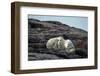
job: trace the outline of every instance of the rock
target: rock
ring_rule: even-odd
[[[76,50],[76,54],[80,56],[82,57],[80,58],[86,58],[88,55],[88,53],[86,49],[82,48],[77,48]]]
[[[69,26],[69,25],[61,23],[62,22],[56,21],[42,21],[35,19],[28,19],[28,53],[32,53],[34,54],[30,56],[29,54],[29,58],[31,58],[28,60],[41,60],[56,59],[70,59],[83,58],[87,58],[88,56],[88,51],[87,44],[88,46],[88,42],[87,38],[88,40],[87,34],[88,36],[88,32],[78,28],[72,27]],[[70,54],[66,53],[66,51],[64,49],[60,50],[50,50],[46,48],[46,45],[47,41],[51,38],[58,37],[61,36],[66,40],[66,39],[70,39],[73,43],[76,49],[76,51],[73,55],[73,53]]]
[[[28,60],[45,60],[48,59],[46,60],[57,59],[61,59],[61,58],[55,55],[42,53],[29,53],[28,56],[29,56]]]
[[[81,58],[81,56],[80,56],[76,54],[77,55],[70,55],[69,54],[68,59],[74,59]]]

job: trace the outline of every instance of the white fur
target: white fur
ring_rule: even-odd
[[[75,51],[75,48],[71,40],[68,39],[66,40],[65,41],[63,37],[56,37],[54,38],[49,39],[46,45],[48,49],[65,49],[66,51],[66,52],[70,53]]]
[[[64,45],[66,49],[66,51],[70,53],[75,51],[75,49],[74,45],[71,40],[67,39],[67,41],[66,39]]]
[[[48,49],[59,49],[63,48],[64,41],[63,37],[57,37],[49,39],[46,45]]]

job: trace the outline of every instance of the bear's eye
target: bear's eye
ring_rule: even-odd
[[[59,41],[58,38],[57,41]]]
[[[60,39],[60,41],[61,41],[61,40]]]

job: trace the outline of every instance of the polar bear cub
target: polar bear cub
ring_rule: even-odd
[[[70,53],[75,51],[75,47],[71,40],[70,39],[66,39],[68,40],[65,40],[64,47],[65,47],[67,52]]]
[[[46,45],[48,49],[60,49],[64,48],[64,41],[63,37],[57,37],[49,39]]]
[[[52,49],[56,50],[59,49],[57,50],[64,49],[66,50],[66,52],[70,53],[76,50],[75,49],[75,48],[71,40],[67,39],[68,40],[64,40],[64,38],[60,36],[58,37],[52,38],[48,40],[46,46],[48,49]]]

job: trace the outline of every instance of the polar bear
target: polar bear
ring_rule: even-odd
[[[48,49],[60,49],[64,48],[64,44],[63,46],[64,42],[64,38],[62,37],[54,37],[56,38],[52,38],[48,40],[46,45]]]
[[[65,39],[64,46],[66,50],[66,52],[70,53],[75,51],[75,47],[71,40],[69,39],[67,39],[66,41]]]
[[[60,36],[58,37],[52,38],[48,40],[46,46],[48,49],[52,49],[56,50],[59,49],[57,50],[64,49],[65,49],[67,53],[70,53],[75,51],[75,48],[71,40],[67,39],[68,40],[64,40],[64,38]]]

